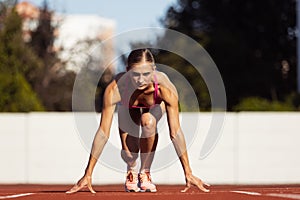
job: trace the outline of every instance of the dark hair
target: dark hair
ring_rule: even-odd
[[[142,60],[149,62],[154,63],[155,61],[153,56],[149,49],[138,49],[131,51],[131,52],[128,57],[127,62],[127,70],[131,68],[131,66],[138,63],[144,61]]]

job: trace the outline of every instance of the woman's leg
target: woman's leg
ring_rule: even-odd
[[[156,150],[158,140],[157,125],[158,121],[160,120],[162,116],[165,111],[164,103],[160,104],[162,105],[157,105],[151,109],[147,110],[142,113],[141,118],[142,134],[140,138],[140,145],[141,163],[140,172],[147,171],[149,172],[150,170],[151,165],[153,161],[155,152]]]
[[[135,169],[136,165],[136,161],[138,157],[139,151],[139,146],[140,148],[139,141],[140,121],[141,115],[140,110],[136,109],[129,109],[125,107],[121,106],[118,109],[118,118],[120,137],[122,146],[121,155],[122,159],[127,163],[127,171],[137,171],[137,169]]]
[[[158,140],[158,136],[156,127],[157,123],[155,117],[149,112],[142,114],[141,118],[142,134],[140,140],[140,149],[141,163],[140,172],[145,172],[145,171],[149,172],[150,170],[151,165],[153,161],[154,156],[157,145]]]
[[[162,106],[158,105],[148,110],[143,111],[141,118],[142,134],[140,140],[140,146],[141,166],[139,176],[139,187],[140,187],[142,191],[155,192],[157,191],[156,188],[155,184],[152,183],[152,181],[150,173],[150,168],[152,164],[157,145],[158,139],[157,127],[157,123],[160,119],[163,113]]]

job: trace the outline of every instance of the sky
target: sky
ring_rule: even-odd
[[[162,27],[158,20],[163,17],[168,8],[173,4],[176,3],[176,0],[153,0],[149,1],[139,0],[77,0],[48,0],[51,9],[55,11],[60,13],[73,14],[95,14],[103,17],[112,19],[116,21],[116,33],[120,33],[124,31],[128,31],[133,29],[147,27]],[[44,0],[25,0],[32,3],[37,6],[41,6]]]

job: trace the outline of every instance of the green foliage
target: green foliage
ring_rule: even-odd
[[[179,93],[179,98],[181,106],[181,111],[185,111],[196,112],[200,109],[205,111],[210,110],[211,104],[209,95],[207,87],[204,81],[201,76],[195,68],[188,62],[184,59],[177,55],[173,53],[160,50],[155,53],[156,63],[162,64],[168,67],[163,67],[157,66],[158,70],[159,70],[167,74],[170,79],[176,87]],[[186,44],[181,44],[182,47]]]
[[[287,102],[271,101],[268,100],[260,97],[247,97],[249,98],[245,98],[239,103],[233,107],[233,111],[295,111],[295,107],[291,104]]]
[[[29,76],[32,69],[36,69],[41,67],[41,62],[32,50],[23,42],[22,35],[22,29],[21,31],[22,24],[22,20],[15,11],[12,11],[7,13],[3,22],[2,27],[0,31],[0,36],[1,42],[0,47],[1,55],[0,53],[1,59],[1,70],[12,72],[20,72],[24,74]]]
[[[26,46],[22,39],[22,34],[21,30],[22,22],[20,18],[14,10],[7,9],[4,13],[3,9],[1,12],[2,19],[0,33],[0,60],[1,58],[0,67],[0,112],[20,112],[39,111],[43,110],[43,106],[41,104],[39,99],[33,91],[31,87],[25,79],[24,75],[29,72],[29,69],[40,67],[40,62],[31,49]]]
[[[292,93],[288,95],[285,99],[285,103],[286,102],[289,104],[294,106],[297,111],[300,111],[300,94],[295,92],[292,92]]]
[[[178,2],[169,8],[165,16],[161,21],[166,28],[173,29],[188,35],[204,46],[216,64],[222,76],[226,90],[229,110],[231,110],[242,98],[250,96],[256,96],[270,100],[279,101],[283,101],[286,96],[296,90],[296,1],[292,0],[288,1],[278,1],[268,0],[260,1],[246,0],[242,1],[238,0],[178,0]],[[181,71],[187,70],[186,65],[182,65]]]
[[[23,75],[19,73],[15,74],[1,73],[0,76],[0,96],[1,94],[0,103],[0,111],[3,112],[20,112],[39,111],[43,111],[44,109],[35,93],[32,91],[31,87],[25,79]]]
[[[40,10],[40,15],[38,21],[38,27],[30,32],[31,38],[25,43],[22,36],[22,20],[13,9],[17,1],[13,0],[5,0],[0,3],[0,67],[0,71],[1,75],[0,80],[1,87],[0,94],[0,103],[1,101],[0,111],[24,112],[44,110],[51,111],[72,111],[72,101],[73,87],[76,76],[75,72],[66,69],[67,60],[60,60],[56,51],[54,51],[53,44],[55,39],[54,32],[57,27],[53,25],[52,20],[53,12],[48,9],[47,1],[44,1],[44,5]],[[107,85],[107,81],[100,81],[98,85],[96,101],[101,105],[101,95],[103,95],[103,88]],[[112,72],[104,73],[105,79],[111,79]],[[86,41],[89,47],[96,44],[92,41]],[[102,64],[96,61],[94,67],[98,68]],[[88,87],[82,88],[84,92],[88,91]],[[90,75],[94,73],[92,69]],[[96,110],[101,110],[98,106]]]

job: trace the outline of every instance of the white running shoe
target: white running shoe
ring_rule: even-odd
[[[138,177],[137,173],[132,171],[128,171],[127,174],[125,184],[125,191],[128,192],[139,192],[140,190],[140,188],[138,186]]]
[[[144,192],[157,192],[155,184],[152,183],[150,172],[143,172],[145,173],[140,173],[139,176],[139,186],[141,190],[139,191]]]

